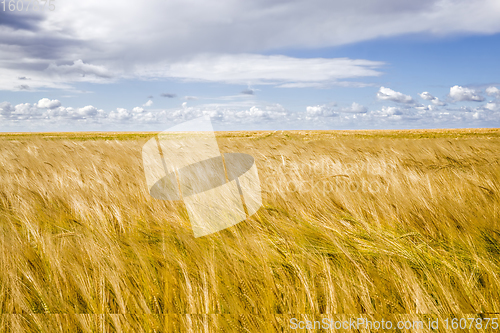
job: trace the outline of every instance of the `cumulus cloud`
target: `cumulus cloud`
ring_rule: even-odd
[[[41,110],[35,105],[28,103],[22,103],[18,104],[13,107],[11,104],[12,103],[4,102],[0,104],[0,116],[5,119],[16,120],[20,120],[40,118],[42,114]]]
[[[414,128],[462,126],[500,126],[500,103],[490,102],[476,107],[464,106],[453,108],[433,105],[403,104],[382,107],[375,110],[370,110],[356,102],[347,107],[339,107],[334,104],[309,106],[304,111],[292,112],[280,104],[240,98],[239,100],[228,100],[223,103],[217,103],[188,106],[187,102],[176,108],[146,111],[141,106],[132,109],[118,108],[108,112],[90,105],[78,108],[60,106],[53,108],[39,108],[38,104],[22,103],[14,106],[7,102],[0,103],[0,130],[12,129],[17,123],[36,131],[81,129],[83,124],[103,127],[84,127],[90,130],[125,130],[161,130],[171,125],[203,115],[209,115],[215,124],[226,130],[245,129],[291,129],[322,128],[326,129],[357,128]]]
[[[31,118],[40,116],[42,113],[36,106],[29,103],[22,103],[17,105],[16,105],[14,109],[14,112],[11,114],[19,119]]]
[[[484,100],[484,97],[481,96],[473,89],[456,85],[452,87],[451,86],[449,96],[455,101],[471,101],[480,102]]]
[[[421,98],[427,100],[432,100],[436,98],[428,92],[421,92],[423,93],[419,94]]]
[[[500,97],[500,89],[494,86],[491,86],[486,89],[486,93],[490,96],[495,96]]]
[[[384,106],[379,112],[380,114],[388,116],[398,116],[403,115],[403,111],[401,108],[397,107],[388,106]]]
[[[347,107],[335,108],[336,104],[334,103],[327,105],[306,106],[306,113],[308,117],[338,117],[341,113],[354,114],[363,114],[368,112],[367,108],[359,103],[353,102],[351,106]]]
[[[432,111],[437,110],[439,109],[435,106],[437,105],[417,105],[419,106],[414,106],[414,109],[419,110],[428,111]]]
[[[233,112],[232,113],[230,109],[225,111],[224,118],[230,120],[235,120],[238,118],[242,121],[248,119],[255,123],[256,122],[260,122],[272,120],[277,120],[284,119],[291,113],[280,104],[272,104],[270,105],[255,105],[245,110]]]
[[[78,109],[77,113],[82,116],[87,116],[87,117],[96,115],[98,112],[97,108],[91,105]]]
[[[409,104],[414,102],[411,96],[403,94],[404,93],[397,92],[389,88],[384,87],[380,87],[379,91],[377,93],[377,98],[380,100],[388,100],[400,103],[405,103]]]
[[[7,102],[4,102],[0,103],[0,116],[4,117],[8,117],[11,113],[12,111],[12,107],[11,103]]]
[[[436,97],[432,95],[428,92],[423,92],[420,94],[419,95],[422,99],[431,101],[434,105],[439,106],[444,106],[447,104],[443,102]]]
[[[484,106],[484,107],[489,110],[494,111],[500,111],[500,103],[490,102],[488,103]]]
[[[351,113],[365,113],[369,110],[364,106],[355,102],[354,101],[350,107],[342,108],[339,110],[340,112]]]
[[[118,108],[108,113],[103,115],[107,123],[122,124],[129,124],[135,126],[143,124],[152,123],[156,123],[162,120],[161,118],[165,115],[165,110],[155,114],[151,112],[146,112],[143,108],[139,107],[134,107],[131,111],[125,108]]]
[[[130,119],[132,117],[132,113],[126,109],[124,108],[117,108],[117,109],[110,112],[108,118],[109,116],[109,119],[121,121]]]
[[[57,107],[61,106],[61,102],[58,100],[50,100],[47,98],[42,98],[42,99],[38,101],[37,106],[39,108],[53,109]]]
[[[142,105],[145,107],[149,107],[153,105],[153,101],[150,99],[144,104]]]
[[[98,110],[95,106],[89,105],[81,108],[65,107],[62,106],[46,110],[43,114],[43,118],[53,119],[54,120],[58,119],[61,120],[65,119],[78,120],[86,119],[95,120],[105,117],[103,110]]]
[[[209,115],[214,121],[221,122],[228,124],[241,124],[250,123],[255,124],[288,119],[291,113],[280,104],[270,104],[266,103],[257,105],[248,105],[248,103],[234,104],[207,104],[193,107],[187,106],[187,102],[183,102],[181,108],[169,110],[165,113],[165,117],[170,120],[176,122],[188,120],[203,115]]]
[[[338,114],[334,109],[332,105],[318,105],[314,106],[307,106],[306,109],[307,116],[312,117],[333,117],[338,116]]]

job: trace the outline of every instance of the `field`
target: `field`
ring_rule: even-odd
[[[498,318],[500,304],[500,129],[485,130],[224,132],[216,133],[221,152],[246,152],[255,158],[262,187],[263,207],[249,219],[223,231],[194,239],[184,204],[153,199],[146,188],[141,155],[142,145],[156,133],[112,133],[0,134],[0,332],[289,332],[291,319],[308,320],[358,318],[396,320],[440,320],[476,316]],[[439,331],[454,331],[440,326]]]

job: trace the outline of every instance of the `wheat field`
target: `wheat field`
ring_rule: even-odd
[[[500,129],[473,130],[216,132],[221,152],[245,152],[255,158],[262,187],[262,207],[254,216],[232,227],[205,237],[194,239],[185,207],[179,202],[154,200],[148,193],[142,166],[141,147],[154,133],[104,133],[0,134],[0,332],[289,332],[291,318],[313,321],[322,318],[440,319],[475,316],[498,317],[500,306]],[[440,327],[439,331],[457,331]]]

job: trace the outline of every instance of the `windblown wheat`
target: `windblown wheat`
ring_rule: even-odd
[[[151,134],[106,134],[0,135],[0,287],[1,331],[86,332],[108,331],[127,332],[179,331],[198,332],[264,332],[287,331],[292,317],[310,320],[339,314],[414,318],[427,314],[442,319],[452,315],[500,312],[500,130],[456,131],[358,132],[253,132],[217,133],[221,152],[243,151],[255,157],[262,186],[263,206],[253,217],[219,233],[194,239],[186,211],[181,203],[155,200],[148,194],[142,169],[141,147]]]

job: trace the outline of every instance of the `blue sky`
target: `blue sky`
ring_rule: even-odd
[[[235,0],[221,0],[215,5],[199,0],[186,1],[175,0],[141,3],[89,0],[81,3],[55,0],[55,10],[14,12],[0,10],[0,131],[148,130],[159,131],[181,122],[206,114],[211,116],[215,130],[276,129],[350,129],[488,127],[500,127],[500,2],[493,0],[426,0],[418,2],[389,0],[354,1],[299,0],[289,1],[275,0],[247,2]]]

